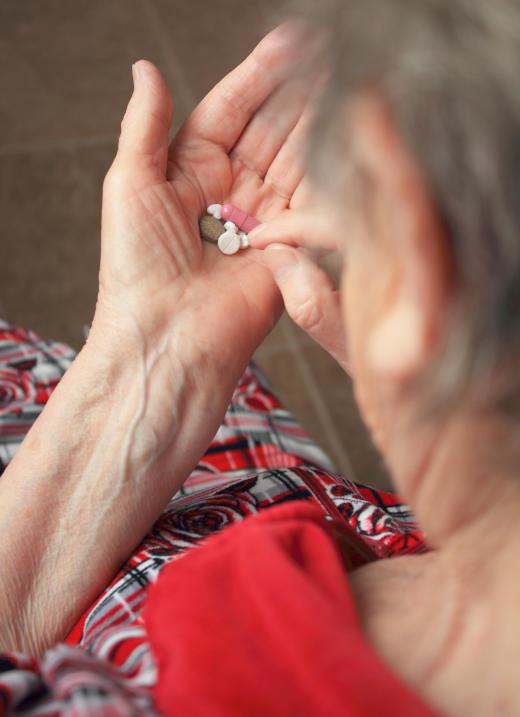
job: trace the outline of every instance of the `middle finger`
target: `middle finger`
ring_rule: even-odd
[[[282,85],[270,96],[250,121],[231,152],[231,157],[240,161],[250,170],[255,172],[262,180],[293,130],[298,124],[313,92],[313,82],[306,81],[301,77],[293,78]]]

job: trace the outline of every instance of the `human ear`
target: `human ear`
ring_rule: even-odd
[[[381,268],[385,278],[392,286],[385,299],[371,315],[370,325],[365,327],[365,360],[372,371],[395,380],[405,380],[419,374],[433,358],[439,348],[452,284],[452,265],[447,236],[426,180],[412,152],[402,138],[383,98],[375,93],[368,93],[354,101],[351,113],[351,124],[357,160],[368,178],[378,212],[386,215],[377,217],[378,235],[374,240],[384,242],[386,266]]]

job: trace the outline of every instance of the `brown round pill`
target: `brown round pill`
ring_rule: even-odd
[[[199,226],[201,237],[205,240],[212,243],[217,243],[220,236],[226,232],[226,230],[222,222],[210,215],[204,215],[199,221]]]

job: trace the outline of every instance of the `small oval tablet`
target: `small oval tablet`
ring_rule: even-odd
[[[221,210],[222,208],[220,204],[213,204],[208,206],[207,211],[208,214],[213,216],[214,217],[219,220],[222,218],[221,214]]]
[[[232,255],[238,252],[240,248],[241,244],[240,238],[235,232],[227,231],[221,235],[218,240],[218,247],[222,253],[228,255]]]
[[[212,216],[206,215],[199,220],[199,226],[201,237],[205,240],[213,243],[217,243],[220,236],[226,231],[222,222]]]

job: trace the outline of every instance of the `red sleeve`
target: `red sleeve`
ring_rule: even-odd
[[[345,570],[321,512],[302,502],[271,509],[233,526],[168,566],[150,591],[144,617],[159,671],[155,700],[164,715],[275,717],[322,715],[332,717],[398,715],[402,717],[433,717],[434,713],[389,670],[366,641],[360,629]]]

